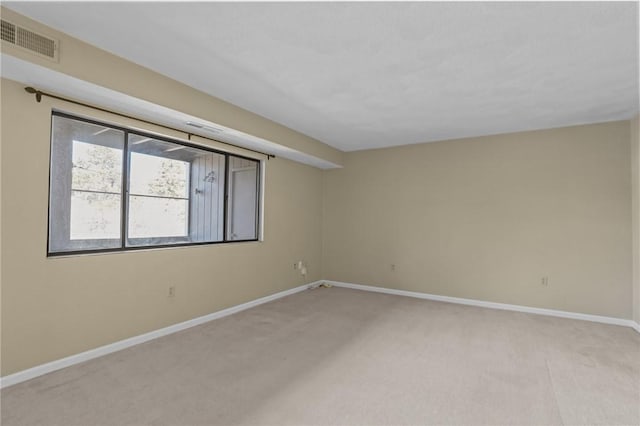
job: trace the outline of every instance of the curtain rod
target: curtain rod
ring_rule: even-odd
[[[187,134],[190,141],[192,136],[196,136],[215,142],[267,156],[267,159],[275,158],[275,155],[240,146],[232,143],[226,142],[185,131],[161,124],[155,123],[150,121],[114,111],[77,101],[72,99],[66,98],[41,91],[29,86],[30,87],[25,87],[25,91],[30,94],[34,94],[37,102],[40,103],[43,96],[67,102],[89,108],[130,119],[136,120],[144,123]]]

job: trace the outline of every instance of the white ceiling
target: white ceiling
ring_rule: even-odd
[[[7,7],[95,45],[346,151],[630,118],[638,112],[638,6],[637,2],[445,3],[328,2],[318,3],[252,3],[2,2]]]

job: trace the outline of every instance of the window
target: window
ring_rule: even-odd
[[[49,252],[68,251],[78,251],[92,249],[113,249],[121,246],[122,220],[122,197],[124,133],[120,130],[105,127],[91,123],[70,120],[54,115],[52,126],[52,141],[51,146],[49,248]]]
[[[54,113],[52,120],[48,251],[50,255],[80,252],[109,251],[150,247],[242,241],[256,241],[258,236],[260,162],[256,160],[220,152],[58,113]]]
[[[257,224],[258,176],[258,164],[254,161],[242,158],[230,156],[229,163],[230,168],[229,173],[228,234],[230,240],[247,240],[256,239],[258,230]]]

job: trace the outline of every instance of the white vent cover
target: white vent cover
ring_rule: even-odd
[[[1,22],[1,37],[2,41],[12,44],[37,55],[58,62],[58,41],[2,19]]]

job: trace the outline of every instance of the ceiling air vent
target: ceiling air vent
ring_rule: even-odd
[[[23,27],[14,24],[5,20],[1,20],[1,39],[4,41],[51,60],[58,61],[58,42],[55,40]]]

